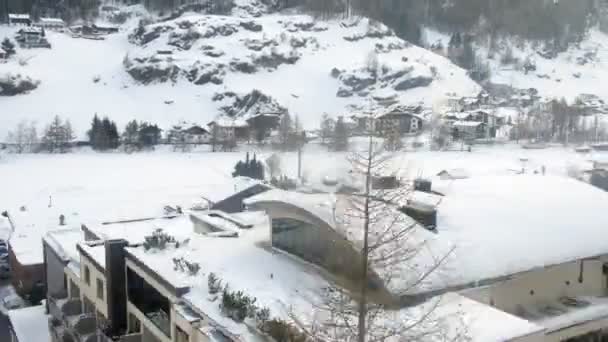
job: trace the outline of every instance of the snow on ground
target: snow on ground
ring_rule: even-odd
[[[180,206],[187,209],[200,202],[202,197],[212,195],[218,190],[218,184],[225,184],[232,179],[231,173],[237,161],[245,158],[244,152],[226,153],[176,153],[160,147],[158,151],[132,154],[112,153],[98,153],[83,151],[59,155],[36,154],[16,155],[2,155],[0,159],[0,211],[8,210],[18,228],[13,238],[24,242],[24,250],[30,250],[29,246],[41,246],[41,238],[47,230],[59,228],[59,216],[63,214],[68,227],[78,227],[81,223],[96,224],[104,222],[164,216],[164,205]],[[444,169],[464,168],[472,177],[513,174],[524,166],[530,174],[544,165],[548,175],[565,176],[570,168],[583,169],[589,160],[598,156],[576,154],[571,150],[557,147],[544,150],[525,150],[513,145],[474,148],[473,152],[414,152],[396,154],[392,166],[403,177],[433,176]],[[319,184],[326,177],[338,179],[348,173],[349,167],[345,153],[328,152],[316,145],[309,145],[303,153],[303,175],[311,182]],[[282,158],[282,172],[291,177],[297,176],[297,153],[278,153]],[[258,159],[265,160],[271,152],[258,152]]]
[[[110,116],[121,127],[134,118],[154,122],[165,128],[182,120],[205,124],[219,114],[218,107],[222,104],[211,100],[216,92],[231,91],[242,94],[258,89],[278,100],[281,104],[300,116],[301,123],[307,128],[317,128],[323,112],[336,115],[344,113],[349,105],[366,106],[369,100],[356,94],[349,98],[336,97],[340,82],[330,75],[332,68],[355,72],[364,67],[368,56],[378,43],[386,47],[392,44],[401,48],[378,54],[379,66],[385,65],[396,71],[412,68],[411,76],[435,74],[433,82],[428,86],[399,92],[390,87],[377,90],[373,95],[384,96],[397,95],[397,99],[406,103],[425,102],[429,107],[445,100],[447,92],[470,96],[479,90],[479,86],[467,77],[465,71],[455,66],[446,59],[421,48],[410,45],[394,36],[379,38],[366,37],[351,43],[343,38],[368,32],[368,21],[364,19],[352,27],[344,27],[340,21],[330,21],[316,25],[328,30],[322,31],[304,30],[286,31],[298,23],[311,23],[313,18],[303,15],[268,15],[257,18],[242,18],[189,14],[175,20],[154,25],[168,27],[187,20],[205,26],[235,24],[238,32],[198,40],[187,52],[168,45],[172,35],[165,33],[142,48],[128,42],[129,26],[102,41],[72,38],[67,34],[48,31],[47,37],[53,49],[18,49],[17,57],[0,66],[0,73],[17,73],[41,80],[40,86],[29,94],[0,98],[2,121],[0,136],[3,140],[8,130],[24,119],[37,121],[40,130],[56,115],[69,118],[80,137],[84,137],[94,113]],[[182,77],[176,82],[154,83],[145,86],[136,83],[122,66],[124,56],[154,56],[157,50],[174,50],[173,60],[178,65],[191,65],[196,62],[228,65],[235,58],[243,59],[258,54],[245,46],[251,40],[280,42],[278,47],[266,46],[260,54],[284,53],[289,54],[296,51],[303,56],[293,65],[280,65],[274,72],[262,69],[252,74],[228,70],[222,85],[209,84],[197,86]],[[253,32],[238,26],[241,21],[250,21],[263,26],[262,32]],[[200,45],[209,45],[226,55],[219,57],[205,56]],[[15,28],[0,26],[0,38],[14,36]],[[310,39],[304,48],[293,48],[291,38]],[[178,29],[170,32],[183,34],[186,30]],[[27,60],[27,65],[20,65],[18,60]]]

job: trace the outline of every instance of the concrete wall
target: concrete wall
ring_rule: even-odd
[[[61,260],[45,242],[44,247],[44,255],[47,292],[52,295],[56,294],[67,293],[65,281],[64,270],[65,265],[63,260]]]
[[[81,297],[86,297],[92,302],[98,311],[102,313],[106,317],[108,317],[107,296],[108,295],[107,290],[105,274],[98,270],[90,259],[82,253],[80,262],[81,266],[81,283],[80,287]],[[103,299],[99,299],[97,296],[97,279],[102,279],[104,286],[104,294]],[[88,267],[90,271],[90,284],[87,284],[85,280],[85,268]]]
[[[464,295],[481,302],[492,305],[504,311],[518,315],[521,306],[530,306],[550,302],[554,302],[562,296],[602,296],[607,294],[606,289],[607,285],[606,278],[602,271],[603,261],[598,259],[572,262],[515,275],[511,279],[483,288],[467,291]]]

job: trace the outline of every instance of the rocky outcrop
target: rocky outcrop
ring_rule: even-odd
[[[249,93],[243,95],[239,95],[233,92],[218,93],[214,95],[213,100],[219,102],[223,102],[223,104],[220,108],[225,115],[232,117],[248,118],[261,113],[280,115],[288,110],[279,104],[276,99],[255,89]]]
[[[197,62],[192,67],[187,73],[187,79],[191,82],[197,85],[204,85],[208,83],[212,83],[217,85],[223,83],[223,79],[225,75],[225,66],[221,64],[201,64]]]
[[[13,96],[26,93],[37,88],[41,81],[31,79],[30,77],[25,77],[20,74],[5,74],[0,76],[0,96]]]
[[[419,76],[416,77],[408,78],[400,81],[394,85],[394,89],[398,91],[404,91],[415,88],[420,87],[425,87],[431,84],[433,79],[429,77]]]
[[[150,84],[156,82],[162,83],[170,81],[175,83],[181,74],[181,70],[177,65],[170,63],[152,63],[140,62],[135,64],[126,70],[131,77],[142,84]]]
[[[240,26],[246,30],[253,32],[260,32],[263,30],[263,26],[260,24],[258,24],[253,21],[243,21],[239,23],[239,27]]]

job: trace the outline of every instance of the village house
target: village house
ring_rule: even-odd
[[[187,143],[194,144],[202,144],[210,142],[210,134],[208,130],[198,125],[193,125],[188,128],[184,130],[185,138]]]
[[[220,117],[213,121],[208,124],[213,139],[220,141],[245,140],[249,138],[249,127],[248,123],[244,120],[240,119],[236,119],[225,117]]]
[[[279,125],[281,119],[281,115],[277,114],[267,114],[261,113],[249,117],[246,121],[251,130],[255,136],[254,138],[258,141],[263,141],[271,136],[271,132],[277,129]]]
[[[389,109],[388,111],[377,116],[375,120],[375,129],[378,134],[386,134],[392,132],[396,129],[398,133],[402,135],[405,134],[416,133],[422,130],[423,126],[423,120],[420,115],[424,109],[420,106],[396,106]]]
[[[41,17],[38,22],[37,22],[33,25],[42,28],[46,30],[62,31],[66,28],[66,24],[61,18]]]
[[[21,14],[9,13],[8,16],[8,24],[11,25],[20,25],[29,26],[33,23],[29,14]]]
[[[39,27],[26,27],[20,29],[17,33],[15,40],[19,43],[20,47],[25,48],[51,48],[51,46],[48,42],[45,36],[44,29]]]

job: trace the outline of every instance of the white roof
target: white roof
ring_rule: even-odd
[[[248,123],[244,120],[243,119],[223,117],[220,117],[215,119],[212,123],[214,123],[219,127],[233,127],[235,128],[248,127]]]
[[[19,30],[18,32],[21,32],[29,34],[42,34],[42,30],[40,27],[30,26],[29,27],[25,27]]]
[[[462,127],[476,127],[482,124],[482,122],[472,121],[455,121],[454,123],[453,121],[453,126]]]
[[[42,236],[38,233],[32,233],[34,234],[22,235],[12,235],[9,242],[11,251],[13,252],[18,262],[22,265],[31,265],[42,264],[43,262]]]
[[[374,203],[374,214],[377,220],[374,224],[374,232],[370,233],[370,244],[376,243],[380,246],[370,252],[370,259],[386,261],[376,264],[372,263],[371,267],[379,274],[385,285],[391,292],[400,295],[409,293],[414,289],[424,273],[428,272],[429,268],[436,264],[436,256],[426,252],[425,248],[426,242],[434,236],[431,232],[419,226],[414,220],[390,206]],[[362,249],[364,237],[363,230],[363,223],[359,212],[352,212],[352,204],[347,196],[328,194],[306,194],[277,190],[272,190],[248,199],[245,203],[286,203],[304,210],[324,221],[335,231],[350,242],[355,249]],[[401,260],[407,259],[405,255],[400,255],[390,259],[380,256],[391,255],[390,251],[403,248],[403,246],[410,246],[404,253],[411,254],[415,248],[418,252],[415,262],[411,263],[395,262],[394,258]],[[393,201],[405,203],[406,198],[399,198],[400,194],[394,194]]]
[[[456,250],[438,272],[433,273],[424,286],[428,290],[473,283],[485,279],[491,279],[533,269],[599,255],[608,254],[608,218],[604,213],[608,211],[608,193],[582,182],[564,177],[533,175],[507,175],[479,177],[456,181],[435,182],[433,188],[445,195],[438,208],[437,233],[427,244],[434,253],[440,255],[453,246]]]
[[[50,341],[51,339],[49,332],[48,319],[47,315],[45,313],[45,305],[40,305],[38,306],[23,308],[9,311],[8,314],[10,321],[18,341],[22,342],[39,341]]]
[[[42,17],[41,16],[40,21],[41,23],[48,24],[65,25],[65,23],[62,19],[58,18]]]
[[[447,318],[447,333],[450,337],[458,335],[456,330],[464,327],[469,342],[508,341],[520,337],[536,333],[542,333],[543,327],[485,304],[476,301],[468,298],[460,294],[452,293],[448,293],[440,297],[436,315]]]
[[[603,213],[608,211],[608,193],[581,182],[566,177],[523,175],[507,175],[503,176],[483,176],[455,181],[434,181],[433,189],[445,195],[439,203],[437,217],[437,235],[420,228],[408,233],[408,242],[423,246],[421,253],[412,258],[409,270],[391,270],[400,274],[389,286],[395,292],[410,282],[417,272],[423,272],[439,258],[448,256],[446,262],[415,288],[410,289],[408,293],[413,294],[471,284],[550,265],[608,253],[608,219]],[[274,190],[251,198],[246,202],[267,201],[287,202],[303,208],[334,226],[332,195],[306,195]],[[342,230],[342,234],[356,245],[361,233],[360,225],[339,223],[337,230]]]
[[[69,228],[52,231],[50,231],[44,238],[47,244],[52,247],[59,256],[65,261],[70,261],[79,262],[80,258],[80,255],[76,247],[78,243],[84,241],[84,234],[80,228]]]
[[[218,183],[211,185],[206,186],[202,194],[201,195],[203,199],[216,203],[229,197],[235,194],[245,190],[253,186],[261,183],[261,181],[257,180],[247,177],[239,177],[241,176],[229,179],[224,182]],[[253,155],[250,155],[250,158],[253,158]]]
[[[17,14],[9,13],[8,15],[9,19],[30,19],[30,15],[28,14]]]
[[[241,291],[250,296],[257,298],[256,305],[270,308],[271,316],[289,320],[289,308],[294,309],[296,314],[310,313],[313,309],[312,303],[308,300],[310,296],[316,296],[327,284],[312,268],[289,257],[266,248],[270,238],[269,222],[265,214],[252,212],[233,215],[253,223],[254,227],[250,229],[239,230],[239,236],[230,238],[216,237],[192,233],[188,241],[176,249],[171,247],[161,251],[157,250],[145,251],[143,247],[129,247],[128,251],[176,287],[190,287],[190,291],[182,297],[234,334],[240,335],[244,340],[249,341],[251,332],[246,325],[237,323],[226,317],[220,312],[218,300],[213,301],[208,291],[207,284],[208,273],[213,272],[234,291]],[[201,270],[198,275],[193,276],[175,269],[172,259],[181,257],[191,262],[199,263]],[[176,223],[194,229],[187,217],[178,217]]]

